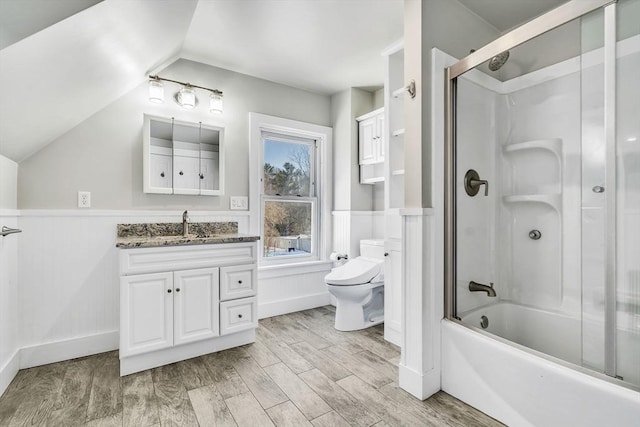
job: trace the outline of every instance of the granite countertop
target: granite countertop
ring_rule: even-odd
[[[250,235],[237,232],[237,222],[215,222],[213,223],[189,223],[189,236],[182,236],[182,223],[159,223],[137,224],[118,224],[116,246],[122,249],[169,246],[195,245],[228,243],[251,242],[259,240],[258,236]]]

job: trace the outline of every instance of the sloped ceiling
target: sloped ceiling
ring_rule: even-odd
[[[0,154],[18,162],[26,158],[144,81],[148,71],[172,59],[177,59],[198,0],[168,1],[124,0],[106,0],[0,50]]]
[[[104,0],[0,0],[0,50],[8,46],[71,16]]]

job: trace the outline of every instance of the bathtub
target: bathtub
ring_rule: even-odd
[[[442,320],[442,389],[447,392],[510,426],[564,426],[569,425],[592,426],[612,425],[637,427],[640,419],[640,393],[602,379],[566,362],[579,363],[581,350],[580,337],[581,319],[505,302],[500,303],[464,314],[462,318],[470,327],[446,319]],[[480,324],[483,315],[489,319],[488,327],[483,330]],[[543,356],[520,346],[525,346],[554,357]],[[478,331],[484,331],[500,335],[503,339]]]

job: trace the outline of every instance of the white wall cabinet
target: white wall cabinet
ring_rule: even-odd
[[[124,249],[120,251],[120,284],[121,290],[120,325],[120,355],[121,375],[128,374],[220,350],[254,342],[257,323],[257,300],[256,296],[257,278],[256,258],[257,246],[255,242],[243,243]]]
[[[224,195],[224,128],[200,123],[191,123],[144,114],[143,135],[143,192],[148,193],[198,195]]]
[[[383,167],[385,159],[385,118],[384,109],[382,108],[356,118],[358,122],[358,129],[360,176],[360,183],[370,183],[379,182],[384,180]]]

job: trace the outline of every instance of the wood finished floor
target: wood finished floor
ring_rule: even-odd
[[[383,325],[356,332],[340,332],[333,329],[334,310],[329,306],[261,320],[255,344],[207,355],[119,378],[118,352],[111,352],[19,371],[0,400],[0,426],[29,425],[67,426],[280,426],[497,426],[501,423],[440,391],[423,403],[397,386],[399,349],[383,339]]]

